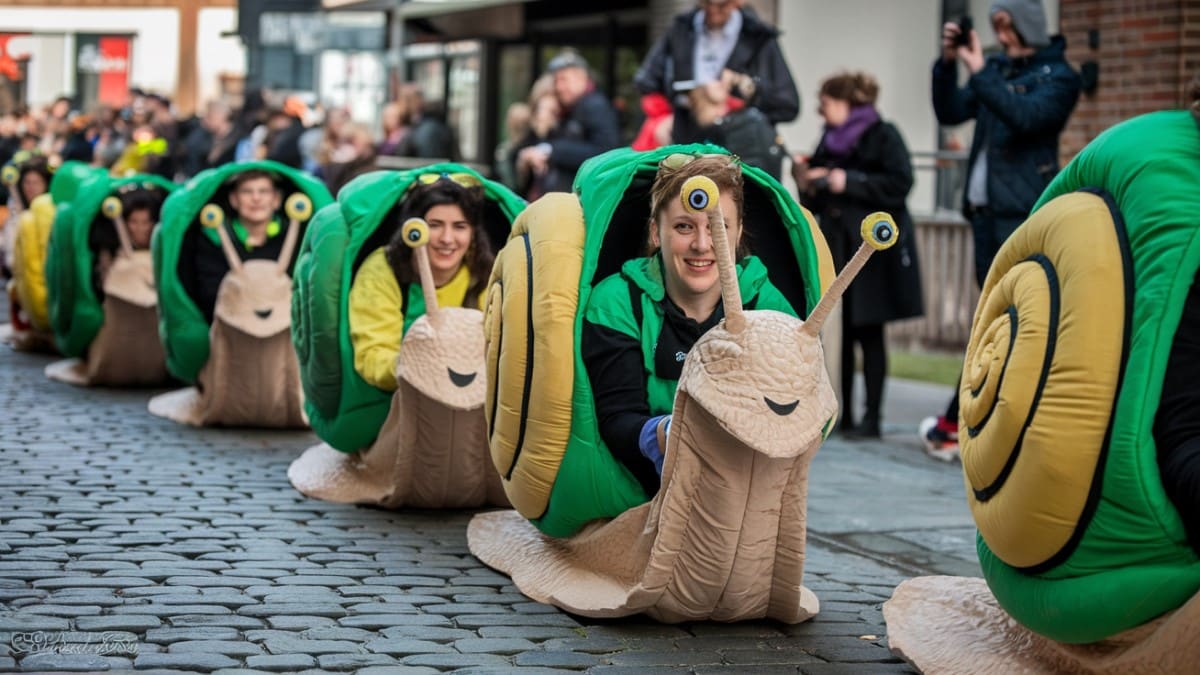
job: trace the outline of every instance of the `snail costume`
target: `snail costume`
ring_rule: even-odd
[[[924,672],[1020,672],[1141,673],[1192,672],[1200,661],[1200,559],[1188,536],[1198,518],[1196,495],[1174,489],[1196,474],[1196,465],[1177,464],[1181,428],[1194,447],[1198,433],[1195,380],[1178,380],[1196,371],[1197,273],[1200,266],[1200,132],[1191,113],[1177,111],[1146,114],[1110,128],[1086,147],[1048,187],[1029,218],[1004,245],[989,272],[976,313],[961,385],[960,440],[968,499],[978,527],[978,548],[984,579],[924,576],[901,584],[884,607],[891,649]]]
[[[647,224],[648,193],[661,160],[675,153],[722,153],[718,147],[701,145],[664,148],[653,152],[612,151],[586,162],[576,181],[577,195],[551,194],[534,203],[521,215],[495,266],[486,315],[489,389],[486,409],[492,457],[516,510],[476,515],[468,529],[469,549],[484,563],[509,575],[524,594],[584,616],[611,617],[645,612],[662,621],[711,620],[728,621],[766,617],[797,624],[818,613],[818,599],[802,585],[808,465],[836,419],[837,407],[817,334],[825,316],[870,253],[863,250],[834,283],[829,254],[813,220],[775,180],[757,168],[744,167],[745,229],[765,258],[773,284],[810,317],[807,323],[777,310],[744,311],[715,183],[704,175],[687,179],[679,196],[688,210],[707,214],[718,265],[725,319],[702,335],[687,354],[674,398],[670,428],[658,427],[659,444],[666,449],[660,489],[648,496],[632,473],[615,459],[599,436],[587,372],[577,346],[593,283],[635,256]],[[870,237],[894,242],[896,229],[881,217],[866,227]]]
[[[152,219],[160,210],[162,201],[178,186],[158,176],[143,175],[117,179],[99,173],[81,181],[74,199],[58,209],[47,259],[47,280],[50,296],[49,314],[56,345],[67,358],[46,366],[46,377],[73,385],[148,386],[160,384],[169,379],[157,325],[157,296],[149,247],[139,247],[126,223],[125,201],[131,202],[134,211],[146,211],[140,218]]]
[[[197,385],[157,396],[149,400],[150,413],[186,424],[292,428],[305,426],[297,361],[290,342],[291,267],[296,247],[313,212],[333,201],[325,187],[313,177],[271,160],[228,164],[199,173],[163,204],[161,225],[153,240],[152,250],[162,338],[168,371],[177,378]],[[275,212],[265,228],[266,241],[255,245],[239,220],[234,206],[261,209],[264,195],[240,186],[261,183],[266,175],[283,213]]]
[[[5,338],[16,350],[54,352],[54,347],[49,322],[45,268],[48,244],[56,213],[56,203],[50,189],[54,167],[44,155],[20,152],[0,170],[0,176],[10,190],[12,211],[5,229],[7,264],[13,276],[8,286],[11,318]],[[25,181],[34,174],[40,178],[42,193],[26,194]],[[68,170],[63,182],[69,182],[77,174]]]
[[[306,495],[335,502],[377,504],[390,507],[454,508],[509,504],[489,459],[482,406],[487,385],[484,369],[482,296],[469,297],[471,254],[469,250],[454,277],[441,288],[435,288],[427,250],[429,226],[417,217],[403,223],[403,240],[411,249],[420,279],[403,285],[388,266],[382,246],[392,241],[405,209],[426,210],[418,204],[443,204],[442,199],[479,190],[483,206],[473,215],[465,213],[475,232],[471,246],[504,241],[525,202],[501,184],[485,179],[467,167],[446,163],[400,172],[373,172],[357,178],[340,191],[338,202],[317,213],[297,261],[292,336],[300,362],[306,409],[313,428],[324,443],[310,448],[289,467],[288,477],[296,488]],[[357,350],[376,346],[379,337],[353,325],[352,311],[370,311],[368,326],[386,323],[397,344],[387,346],[387,376],[368,380],[363,373],[375,370]],[[354,282],[381,270],[365,288],[388,287],[390,292],[367,296]],[[442,195],[427,203],[424,198],[436,193]],[[382,300],[397,306],[379,306]]]

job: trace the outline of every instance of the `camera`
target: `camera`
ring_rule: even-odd
[[[813,191],[827,191],[829,187],[829,182],[828,175],[823,175],[811,181],[810,186]]]
[[[972,19],[969,15],[965,15],[958,20],[959,33],[955,42],[955,46],[970,47],[970,34],[973,29],[973,23]]]

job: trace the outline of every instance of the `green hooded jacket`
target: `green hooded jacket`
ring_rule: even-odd
[[[668,414],[672,411],[678,380],[660,377],[655,371],[655,350],[664,321],[662,302],[665,296],[661,258],[657,255],[630,260],[623,265],[620,274],[611,276],[599,283],[594,289],[586,311],[586,320],[590,323],[610,328],[641,342],[643,365],[647,374],[647,396],[652,416]],[[781,293],[769,281],[766,268],[758,257],[748,256],[736,265],[740,293],[745,309],[773,310],[796,316],[796,312]],[[640,309],[635,312],[631,305],[630,283],[638,289]]]

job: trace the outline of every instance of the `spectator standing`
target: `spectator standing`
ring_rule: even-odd
[[[874,76],[864,73],[843,73],[826,79],[821,85],[819,112],[826,122],[825,132],[807,165],[801,160],[793,163],[793,173],[809,207],[817,216],[838,270],[844,267],[861,243],[860,224],[868,214],[883,210],[892,214],[901,235],[894,247],[875,253],[843,297],[841,388],[843,399],[841,429],[850,438],[880,438],[887,360],[884,326],[887,322],[922,315],[923,307],[914,228],[905,203],[913,184],[911,158],[902,137],[894,125],[881,119],[875,107],[879,88]],[[855,343],[861,348],[866,397],[866,410],[856,425],[853,389],[855,369]]]
[[[454,133],[446,123],[444,105],[439,101],[426,101],[420,88],[414,84],[407,84],[401,98],[408,102],[411,127],[400,144],[397,155],[411,157],[448,160],[457,160],[459,156],[458,143]]]
[[[526,133],[513,152],[514,177],[517,192],[528,201],[532,201],[549,191],[558,190],[569,190],[570,186],[563,188],[559,169],[547,162],[541,162],[539,153],[524,150],[544,144],[547,148],[552,140],[557,137],[562,110],[553,91],[547,91],[533,101],[530,123]]]
[[[644,93],[658,92],[670,99],[674,112],[672,140],[677,143],[711,141],[725,144],[732,152],[778,176],[781,169],[782,151],[775,142],[774,125],[795,120],[800,111],[800,97],[777,41],[780,32],[759,19],[752,9],[743,7],[744,0],[699,0],[697,9],[677,15],[666,32],[652,48],[635,76],[635,85]],[[693,116],[689,92],[712,82],[718,82],[728,94],[742,101],[745,105],[735,105],[732,116],[720,122],[738,127],[734,130],[704,124]],[[768,139],[774,149],[761,147]]]
[[[409,116],[406,104],[402,99],[388,103],[384,106],[381,117],[383,137],[375,150],[378,156],[397,155],[401,147],[402,143],[409,131]]]
[[[536,175],[555,176],[546,186],[546,191],[570,191],[577,171],[585,160],[621,145],[617,112],[603,93],[596,87],[585,59],[574,50],[564,50],[550,61],[546,70],[553,75],[554,95],[562,109],[559,127],[550,139],[522,149],[518,154],[518,165],[527,164]]]
[[[503,141],[497,145],[494,155],[494,169],[497,175],[504,184],[510,188],[517,189],[517,181],[514,166],[515,154],[519,144],[528,134],[531,126],[532,110],[530,105],[522,101],[518,101],[510,104],[506,111],[505,120],[505,127],[506,133]]]
[[[1058,139],[1078,99],[1081,85],[1078,75],[1065,60],[1065,38],[1047,34],[1045,13],[1040,0],[1002,0],[992,3],[988,16],[1003,52],[985,59],[977,33],[971,30],[964,45],[959,43],[960,27],[953,21],[943,25],[941,57],[932,66],[932,100],[939,124],[952,126],[974,118],[976,122],[968,163],[968,175],[963,208],[973,232],[976,279],[981,287],[998,249],[1027,216],[1034,203],[1058,171]],[[956,393],[943,416],[922,421],[921,432],[931,456],[949,461],[957,457],[958,398]],[[960,60],[970,73],[966,86],[958,87],[958,64]]]
[[[327,187],[332,195],[337,195],[341,188],[353,178],[374,169],[377,156],[371,133],[365,125],[355,122],[350,122],[344,128],[339,144],[330,155],[330,162],[322,167],[322,174]]]

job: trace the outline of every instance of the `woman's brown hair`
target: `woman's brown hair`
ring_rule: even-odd
[[[494,259],[489,240],[483,225],[483,187],[464,187],[447,178],[443,178],[429,185],[414,184],[403,200],[392,212],[396,216],[393,222],[394,234],[385,248],[385,256],[399,284],[403,287],[420,282],[412,261],[412,249],[403,241],[401,225],[410,218],[424,218],[427,212],[435,206],[452,204],[460,207],[465,218],[472,225],[472,241],[462,263],[467,266],[470,282],[464,301],[464,306],[475,307],[481,294],[486,289]]]
[[[671,155],[660,165],[651,189],[651,211],[650,228],[657,227],[659,217],[672,199],[678,199],[683,184],[691,177],[703,175],[713,180],[720,191],[731,195],[736,205],[737,213],[742,232],[735,255],[739,260],[750,253],[744,215],[744,182],[740,162],[736,157],[731,155],[714,154],[710,155],[699,155],[676,168],[670,168],[664,164],[669,163]],[[649,253],[653,253],[658,249],[648,244]]]
[[[863,105],[874,105],[878,97],[879,89],[878,81],[871,74],[861,72],[844,72],[836,74],[826,79],[820,87],[819,94],[836,100],[849,102],[852,106]]]

